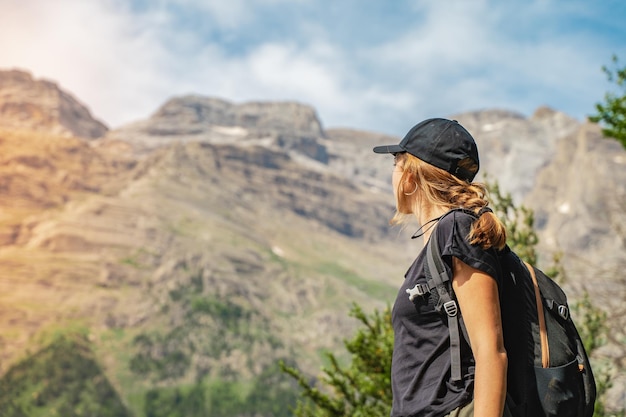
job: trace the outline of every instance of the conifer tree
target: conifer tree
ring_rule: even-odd
[[[323,368],[323,375],[320,380],[322,386],[318,387],[319,383],[311,383],[307,377],[294,367],[289,367],[282,363],[282,369],[296,379],[302,388],[302,398],[294,414],[300,417],[337,417],[352,416],[356,417],[385,416],[390,415],[392,398],[391,389],[391,359],[393,347],[393,330],[391,324],[391,314],[389,306],[382,313],[376,310],[370,315],[366,315],[359,305],[353,304],[350,315],[359,320],[362,326],[351,340],[345,342],[345,347],[352,356],[351,363],[343,367],[333,353],[325,354],[331,366]]]

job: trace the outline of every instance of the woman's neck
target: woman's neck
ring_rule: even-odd
[[[421,228],[424,228],[421,231],[424,243],[428,242],[430,236],[436,225],[436,221],[448,211],[446,208],[437,206],[431,206],[427,207],[423,207],[416,215]]]

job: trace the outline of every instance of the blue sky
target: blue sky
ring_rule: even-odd
[[[306,0],[152,0],[132,1],[110,0],[0,0],[0,69],[20,68],[30,71],[35,77],[53,80],[88,106],[94,115],[113,128],[149,116],[170,97],[187,94],[217,97],[235,102],[284,100],[301,102],[315,107],[324,127],[347,127],[401,136],[419,119],[490,108],[513,110],[528,116],[545,104],[582,121],[611,87],[601,69],[615,53],[626,66],[626,3],[622,0],[585,1],[577,0],[434,0],[430,1]]]

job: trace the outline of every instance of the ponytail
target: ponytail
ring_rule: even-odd
[[[478,218],[472,225],[468,238],[469,242],[474,245],[479,245],[484,249],[495,248],[499,250],[503,249],[506,244],[506,230],[504,225],[492,211],[490,208],[485,206],[477,210]]]

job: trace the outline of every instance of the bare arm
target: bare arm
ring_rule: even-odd
[[[452,283],[467,330],[476,363],[474,397],[474,415],[478,417],[502,417],[506,391],[507,357],[503,342],[500,308],[497,283],[492,277],[479,270],[469,266],[457,258],[453,258],[454,277]]]

